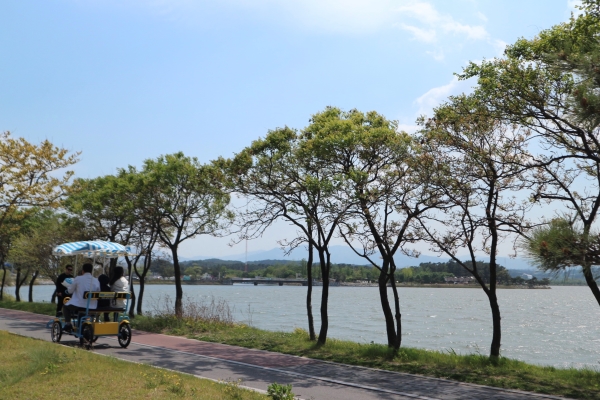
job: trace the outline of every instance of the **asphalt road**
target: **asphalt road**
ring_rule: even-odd
[[[242,380],[241,386],[264,392],[270,383],[292,384],[294,393],[301,399],[330,400],[412,399],[433,400],[463,400],[467,399],[516,400],[565,399],[561,397],[494,388],[439,379],[326,362],[276,353],[205,342],[178,337],[134,331],[131,345],[126,349],[122,349],[113,337],[100,338],[94,347],[93,352],[129,361],[144,363],[213,380]],[[50,331],[44,327],[50,317],[0,308],[0,329],[21,335],[50,341]],[[69,346],[79,346],[79,341],[72,336],[64,335],[60,343]]]

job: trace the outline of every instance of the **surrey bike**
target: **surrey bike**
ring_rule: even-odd
[[[63,335],[71,335],[80,340],[80,344],[88,349],[92,348],[94,342],[101,336],[116,336],[120,346],[125,348],[130,344],[132,335],[129,318],[126,312],[132,295],[128,292],[116,292],[86,291],[83,296],[86,301],[86,307],[73,317],[71,323],[72,327],[71,331],[64,330],[66,322],[63,316],[53,318],[47,323],[47,327],[51,329],[51,341],[59,343]],[[105,258],[115,258],[121,256],[134,255],[129,248],[116,243],[101,241],[83,241],[79,242],[66,243],[56,247],[53,251],[54,256],[75,256],[77,266],[77,257],[81,256],[93,259],[100,257]],[[124,308],[116,307],[106,307],[91,309],[90,304],[92,300],[125,300]],[[115,314],[114,320],[110,322],[101,321],[101,316],[105,313]],[[68,301],[71,297],[65,297],[64,304]]]

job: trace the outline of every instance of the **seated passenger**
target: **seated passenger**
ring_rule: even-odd
[[[77,315],[78,311],[85,310],[87,306],[87,299],[84,299],[84,292],[89,291],[100,291],[100,286],[98,280],[92,276],[93,264],[87,263],[82,266],[83,275],[76,277],[70,287],[71,299],[63,306],[63,313],[66,324],[65,325],[65,331],[71,331],[72,327],[71,323],[72,317]],[[89,309],[97,309],[97,299],[91,299],[89,305]]]
[[[129,285],[127,280],[124,276],[124,268],[121,266],[115,266],[112,278],[110,281],[110,287],[113,292],[129,292]],[[126,304],[126,299],[116,299],[112,301],[112,306],[116,308],[124,308]]]
[[[57,301],[56,316],[58,317],[62,315],[63,300],[68,297],[68,293],[66,285],[62,285],[64,281],[69,278],[73,279],[73,266],[69,264],[65,268],[65,272],[59,275],[56,281],[56,291]]]
[[[103,272],[103,268],[102,264],[98,264],[102,266],[102,272],[97,278],[99,282],[100,286],[100,291],[105,292],[110,292],[111,290],[109,284],[109,277]],[[98,299],[98,308],[111,308],[111,299]],[[104,313],[104,322],[109,322],[109,313]]]

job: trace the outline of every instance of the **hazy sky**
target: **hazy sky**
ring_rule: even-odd
[[[88,178],[115,173],[117,168],[141,164],[144,159],[179,151],[205,162],[220,156],[231,156],[271,129],[286,125],[297,128],[305,127],[311,115],[331,104],[346,109],[374,110],[400,122],[403,128],[410,131],[418,114],[426,114],[449,95],[468,90],[470,82],[459,82],[452,76],[469,62],[499,56],[505,46],[520,37],[530,38],[541,30],[568,19],[575,1],[561,0],[441,0],[423,1],[401,0],[221,0],[217,1],[171,0],[32,0],[0,2],[0,129],[35,142],[46,139],[83,155],[75,168],[76,176]],[[228,239],[201,238],[182,246],[183,256],[218,256],[244,252],[243,245],[227,247]],[[262,240],[249,243],[249,250],[271,249],[286,231],[285,226],[270,231]]]

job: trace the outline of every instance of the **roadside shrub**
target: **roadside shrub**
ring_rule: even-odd
[[[234,325],[233,312],[226,300],[212,297],[208,299],[193,299],[187,296],[183,300],[183,311],[180,319],[175,315],[174,303],[169,296],[164,296],[152,303],[152,310],[149,316],[138,316],[134,321],[134,328],[154,332],[161,332],[167,330],[174,333],[193,333],[204,332],[220,326],[224,327]]]
[[[292,385],[290,384],[286,385],[282,385],[275,382],[269,385],[267,390],[267,394],[271,399],[276,400],[293,400],[295,396],[292,390]]]

